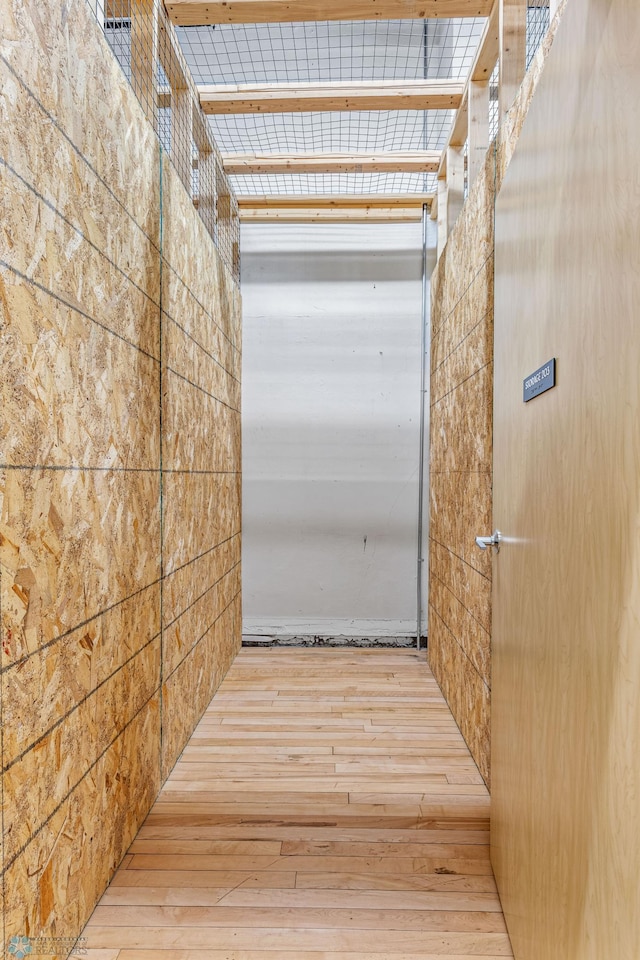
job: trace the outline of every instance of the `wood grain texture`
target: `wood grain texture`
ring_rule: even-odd
[[[272,153],[256,154],[238,154],[226,153],[222,155],[225,172],[229,174],[308,173],[383,172],[437,172],[440,158],[440,152],[423,150],[411,152],[383,151],[376,153],[355,152],[350,154],[328,153],[330,152],[281,154]]]
[[[325,0],[321,3],[316,0],[267,0],[170,0],[167,4],[167,10],[173,22],[180,25],[190,25],[234,23],[297,22],[322,20],[395,19],[419,19],[435,17],[464,17],[489,16],[492,0],[352,0],[348,3]]]
[[[83,0],[39,3],[0,0],[0,364],[0,541],[2,773],[2,864],[1,945],[12,935],[76,937],[159,792],[163,766],[167,772],[239,647],[239,498],[240,300],[238,291],[170,163],[161,159],[157,140]],[[198,515],[199,531],[187,522],[189,511]]]
[[[637,826],[640,809],[640,705],[639,589],[640,419],[638,314],[640,309],[637,236],[640,196],[636,173],[640,115],[637,99],[629,94],[640,83],[639,33],[635,7],[629,0],[569,0],[502,187],[496,210],[496,372],[495,517],[510,540],[494,563],[493,805],[492,854],[516,955],[523,960],[595,960],[602,957],[636,957],[640,940],[640,842]],[[525,405],[521,402],[523,377],[554,355],[558,363],[558,387]],[[598,190],[600,216],[595,230],[584,197]]]
[[[345,956],[352,960],[496,957],[512,956],[488,857],[488,792],[422,656],[410,651],[358,650],[243,650],[232,665],[84,933],[91,950],[116,950],[118,956],[174,957],[180,949],[194,957],[287,958]]]
[[[475,547],[475,536],[492,533],[494,239],[494,214],[495,202],[543,70],[558,24],[558,17],[541,44],[513,104],[472,183],[468,197],[438,261],[431,280],[431,463],[429,631],[429,662],[487,784],[490,784],[492,579],[491,556]],[[489,24],[487,38],[494,36]]]
[[[375,83],[364,82],[304,83],[199,85],[200,106],[205,114],[271,113],[321,111],[344,111],[454,109],[459,106],[464,85],[458,81],[444,80],[394,81],[380,80]]]

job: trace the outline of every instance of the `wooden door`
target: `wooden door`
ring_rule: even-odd
[[[496,206],[494,520],[506,538],[495,560],[492,701],[492,859],[517,960],[637,960],[640,956],[640,171],[640,18],[635,0],[570,0]],[[523,379],[551,358],[557,358],[557,387],[524,404]]]

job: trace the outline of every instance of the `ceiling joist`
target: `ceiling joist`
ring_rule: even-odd
[[[330,111],[421,110],[458,109],[465,85],[458,81],[435,79],[414,81],[396,81],[275,84],[202,85],[198,87],[202,109],[207,114],[276,113]]]
[[[401,207],[421,209],[424,204],[430,205],[434,195],[430,193],[408,194],[391,194],[377,193],[375,194],[321,194],[313,195],[295,194],[243,195],[238,198],[239,210],[273,208],[314,208],[318,209],[349,208]]]
[[[165,5],[171,20],[177,25],[192,26],[218,24],[307,22],[334,20],[371,20],[448,18],[488,16],[491,8],[491,0],[165,0]]]
[[[385,208],[375,207],[323,209],[315,208],[241,208],[240,213],[241,222],[267,223],[276,221],[280,223],[397,223],[420,222],[422,218],[422,209],[417,207],[391,207]]]
[[[262,155],[228,154],[222,155],[225,173],[235,175],[274,174],[286,173],[295,174],[311,174],[432,172],[436,172],[440,161],[440,151],[418,151],[405,153],[397,152],[338,154],[323,153],[319,154],[268,154]]]
[[[447,145],[442,152],[438,173],[440,180],[446,176],[447,151],[449,147],[459,147],[463,146],[467,137],[468,121],[469,86],[473,82],[488,82],[498,58],[499,48],[499,0],[493,0],[493,5],[478,46],[477,52],[464,88],[460,103],[453,122]]]

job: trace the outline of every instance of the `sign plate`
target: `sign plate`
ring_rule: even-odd
[[[527,402],[550,389],[556,385],[556,359],[554,358],[544,364],[523,380],[523,402]]]

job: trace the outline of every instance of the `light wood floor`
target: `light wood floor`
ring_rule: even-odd
[[[512,956],[489,860],[489,795],[422,655],[414,651],[298,649],[243,649],[220,688],[85,931],[90,960],[426,960],[443,956],[456,960],[481,957],[490,960]]]

